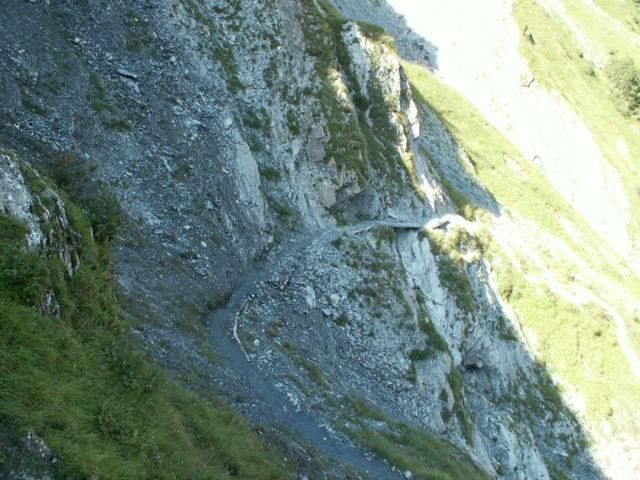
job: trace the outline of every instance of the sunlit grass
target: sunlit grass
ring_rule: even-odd
[[[522,245],[515,265],[495,243],[489,250],[501,290],[509,292],[509,300],[522,324],[534,334],[540,359],[568,385],[572,385],[586,397],[586,409],[592,419],[608,419],[619,429],[635,429],[631,422],[623,423],[637,407],[640,393],[623,354],[616,343],[614,324],[596,307],[577,308],[554,294],[540,281],[533,282],[526,274],[541,276],[537,266],[526,260],[533,244]],[[626,269],[623,259],[613,253],[537,170],[463,97],[424,68],[410,63],[403,64],[412,85],[415,97],[421,104],[430,106],[473,160],[475,170],[470,172],[496,199],[505,214],[510,210],[538,225],[542,232],[546,230],[571,249],[581,261],[595,271],[604,274],[605,279],[633,294],[639,291],[636,277]],[[564,282],[573,274],[583,268],[564,255],[544,255],[546,267]],[[561,225],[560,218],[569,219],[582,238],[582,242],[571,237]],[[587,282],[584,286],[599,294],[601,286]],[[629,305],[615,305],[623,312],[628,312]],[[508,163],[517,164],[517,173]]]
[[[624,116],[617,106],[604,71],[594,65],[585,57],[575,37],[561,19],[545,11],[538,3],[525,0],[516,0],[513,7],[514,17],[522,29],[526,25],[534,33],[536,41],[535,45],[525,42],[520,42],[520,51],[527,61],[537,81],[553,91],[558,91],[568,102],[585,123],[608,161],[619,171],[630,207],[631,221],[628,226],[631,234],[636,237],[640,235],[639,213],[640,209],[640,134],[639,124],[634,120]],[[607,55],[613,54],[621,58],[628,56],[638,58],[640,48],[625,39],[623,35],[581,2],[565,1],[569,13],[589,40],[600,46]],[[627,159],[622,155],[617,146],[623,140],[628,150]]]

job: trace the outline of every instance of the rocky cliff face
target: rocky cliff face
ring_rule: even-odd
[[[391,38],[375,25],[346,20],[325,1],[305,0],[251,1],[53,2],[10,2],[0,10],[0,77],[3,87],[1,146],[31,160],[34,168],[51,173],[53,159],[63,151],[88,168],[87,191],[102,185],[114,189],[126,214],[126,226],[114,246],[117,281],[125,311],[137,318],[134,335],[169,371],[199,375],[198,388],[222,392],[234,408],[309,452],[338,460],[333,471],[312,472],[320,479],[330,472],[343,478],[352,467],[374,478],[429,478],[405,457],[407,445],[423,435],[479,478],[531,479],[604,478],[585,450],[585,434],[532,349],[497,281],[488,255],[491,239],[488,226],[501,207],[491,194],[459,166],[470,158],[427,104],[419,107]],[[37,226],[67,221],[54,191],[33,198],[15,165],[5,155],[0,166],[0,207],[8,214],[27,221],[30,245],[51,245],[72,273],[78,261],[71,244]],[[412,60],[426,61],[419,37],[403,36],[398,41],[411,43]],[[453,197],[457,191],[481,207],[463,212]],[[358,2],[341,7],[351,15]]]

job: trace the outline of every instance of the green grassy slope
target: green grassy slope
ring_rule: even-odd
[[[513,7],[514,16],[522,30],[526,24],[535,37],[535,46],[528,42],[521,42],[520,50],[537,80],[551,90],[557,91],[564,97],[586,124],[608,161],[620,172],[627,197],[630,203],[632,219],[628,226],[634,238],[640,235],[640,150],[640,132],[638,123],[621,112],[613,93],[603,65],[598,66],[588,59],[576,37],[562,19],[548,12],[537,3],[529,0],[516,0]],[[625,31],[619,29],[582,2],[568,0],[564,2],[572,20],[589,41],[593,49],[605,56],[605,63],[611,58],[640,58],[640,46],[631,41]],[[617,147],[621,139],[626,144],[629,153],[625,159]],[[628,13],[640,10],[628,3],[623,10]],[[616,2],[600,2],[611,6]]]
[[[451,444],[422,429],[404,423],[391,420],[388,416],[361,398],[354,396],[348,396],[344,405],[344,424],[340,428],[347,434],[396,466],[404,471],[409,470],[415,480],[487,480],[490,476],[476,465],[465,452],[458,449]]]
[[[132,347],[128,340],[128,325],[120,314],[113,287],[109,242],[95,243],[89,233],[89,219],[81,209],[67,201],[66,210],[75,229],[81,236],[80,248],[81,268],[69,279],[60,261],[26,248],[24,225],[6,216],[0,216],[0,393],[0,424],[8,428],[15,441],[30,429],[42,437],[58,460],[51,467],[57,478],[153,479],[196,478],[208,479],[243,478],[285,478],[284,470],[271,450],[263,445],[244,420],[216,398],[204,400],[168,378]],[[43,314],[39,307],[46,292],[53,292],[61,307],[59,315]]]
[[[591,271],[601,273],[603,279],[632,296],[640,291],[637,278],[624,266],[624,260],[612,252],[517,149],[499,134],[466,99],[438,79],[423,67],[406,63],[404,67],[419,103],[430,106],[437,113],[456,139],[473,158],[476,169],[472,174],[492,193],[503,209],[503,213],[511,212],[532,222],[541,231],[545,231],[578,255],[578,261],[559,252],[542,250],[534,240],[535,230],[530,231],[531,243],[523,243],[513,259],[494,241],[488,251],[501,290],[516,312],[522,325],[534,333],[540,359],[567,384],[585,396],[588,415],[594,424],[603,418],[612,423],[614,429],[636,434],[636,427],[628,419],[640,406],[640,388],[634,380],[625,358],[616,342],[614,325],[600,308],[590,303],[578,308],[550,291],[543,281],[535,280],[542,272],[530,259],[533,247],[548,267],[562,281],[572,285],[574,273],[582,271],[586,264]],[[570,221],[585,243],[581,244],[563,228],[558,219],[563,217]],[[585,280],[575,284],[598,293],[603,286],[593,281]],[[627,305],[615,305],[625,311]]]

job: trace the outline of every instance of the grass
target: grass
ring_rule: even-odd
[[[393,37],[386,32],[381,26],[369,22],[363,21],[357,21],[357,24],[362,34],[366,37],[375,42],[386,45],[388,47],[395,52],[395,46],[394,42]]]
[[[420,290],[416,288],[415,290],[417,305],[418,303],[417,314],[418,326],[421,331],[427,335],[430,351],[437,351],[448,352],[449,350],[446,342],[436,329],[426,310],[424,298]]]
[[[43,438],[58,460],[52,467],[55,477],[74,478],[247,478],[285,478],[284,470],[270,449],[264,446],[243,419],[215,397],[203,399],[167,377],[137,351],[128,338],[128,324],[120,312],[113,285],[109,242],[104,239],[96,243],[89,234],[90,218],[68,199],[65,204],[68,217],[79,237],[81,265],[71,279],[57,258],[26,248],[24,224],[0,214],[0,378],[0,422],[9,429],[14,441],[30,429]],[[48,292],[53,292],[61,310],[57,315],[48,315],[41,305]]]
[[[594,76],[585,68],[588,61],[580,55],[581,46],[561,19],[546,12],[540,5],[523,0],[514,1],[513,11],[515,19],[523,29],[526,23],[536,35],[536,47],[521,41],[520,52],[527,61],[537,80],[550,89],[559,91],[585,123],[607,159],[620,173],[632,214],[632,221],[627,225],[634,235],[640,235],[640,223],[636,212],[640,212],[640,196],[636,193],[640,185],[640,177],[637,172],[640,161],[640,139],[637,134],[637,122],[627,117],[616,106],[612,86],[603,70],[596,67]],[[640,48],[628,39],[622,31],[580,2],[565,0],[565,4],[568,13],[591,42],[613,59],[640,58]],[[629,150],[628,158],[621,156],[616,145],[618,139],[623,139]],[[638,14],[638,7],[626,0],[624,9],[627,17],[631,12]],[[604,9],[606,4],[623,4],[623,2],[600,2]]]
[[[288,354],[293,363],[307,371],[308,375],[315,383],[324,388],[330,388],[330,383],[325,378],[321,368],[313,361],[300,354],[290,342],[284,342],[282,346],[283,350]]]
[[[354,438],[368,447],[376,454],[386,459],[392,464],[404,471],[408,470],[412,472],[414,480],[457,480],[462,478],[470,480],[483,480],[491,478],[478,467],[474,465],[473,461],[465,454],[457,450],[450,444],[425,431],[399,423],[393,425],[391,430],[385,431],[377,430],[367,425],[354,430],[349,434]]]
[[[602,272],[616,282],[634,275],[625,266],[625,261],[614,253],[555,190],[538,170],[492,126],[479,113],[466,99],[443,83],[423,67],[405,62],[403,65],[411,83],[414,95],[419,104],[428,105],[435,111],[453,136],[476,161],[475,172],[470,172],[496,199],[501,206],[515,211],[529,219],[548,232],[552,232],[578,255],[591,267]],[[585,242],[578,241],[567,232],[561,222],[563,218],[569,220],[578,234]],[[633,294],[640,294],[640,286],[636,278],[628,286]],[[517,164],[519,170],[516,175],[507,162],[507,158]],[[603,254],[594,256],[590,247],[598,249]]]
[[[458,420],[463,436],[468,444],[472,444],[472,439],[473,425],[465,408],[462,392],[462,385],[463,381],[460,373],[456,368],[452,368],[449,374],[447,375],[447,379],[453,394],[454,400],[453,410]]]
[[[302,25],[308,54],[315,58],[316,73],[321,80],[320,86],[313,93],[319,104],[319,113],[324,117],[330,137],[326,149],[326,162],[334,160],[338,168],[345,167],[355,173],[360,184],[364,184],[369,177],[369,174],[365,159],[365,141],[361,133],[355,117],[339,99],[335,84],[336,74],[340,67],[338,55],[344,60],[346,51],[341,39],[340,33],[345,21],[326,1],[320,1],[320,9],[314,0],[304,0],[302,4],[303,14]]]
[[[456,262],[446,255],[440,254],[436,255],[438,270],[438,275],[443,286],[455,297],[457,305],[465,312],[472,312],[475,306],[475,302],[466,271],[465,271],[463,262]]]
[[[289,206],[273,197],[268,196],[267,199],[269,205],[273,210],[278,218],[282,221],[291,221],[294,216],[296,214],[295,210],[290,207]]]
[[[360,243],[354,240],[350,241],[343,254],[343,261],[345,265],[359,272],[368,273],[359,284],[352,286],[347,292],[350,299],[354,300],[358,299],[360,306],[365,302],[374,308],[373,315],[380,318],[384,310],[402,323],[406,320],[413,319],[413,312],[410,305],[404,297],[402,287],[406,287],[406,277],[401,266],[394,262],[392,256],[385,250],[391,247],[388,243],[379,244],[374,231],[371,238],[377,242],[375,247],[368,241]]]
[[[564,202],[541,174],[525,160],[521,153],[513,146],[494,128],[480,114],[467,100],[442,82],[426,69],[404,61],[403,66],[410,81],[415,98],[421,104],[430,106],[438,115],[455,139],[459,141],[474,159],[480,159],[476,164],[477,178],[496,198],[500,204],[525,212],[543,227],[553,231],[563,231],[562,226],[554,215],[564,215],[573,220],[576,216],[570,207]],[[511,158],[518,162],[521,172],[520,176],[515,176],[508,166],[504,158]],[[466,198],[454,194],[452,199],[456,205],[465,206],[467,202]]]
[[[227,87],[232,94],[236,94],[242,92],[245,88],[240,78],[238,68],[233,50],[228,42],[224,39],[224,35],[216,34],[223,27],[223,23],[218,20],[223,19],[230,29],[236,31],[241,26],[238,22],[243,17],[238,15],[240,7],[234,2],[228,8],[224,8],[218,11],[216,6],[211,9],[217,14],[213,22],[210,16],[204,14],[201,9],[202,3],[200,0],[181,0],[181,3],[184,8],[193,18],[198,23],[207,31],[211,33],[211,38],[215,38],[217,43],[212,43],[205,50],[203,46],[199,46],[202,52],[207,54],[211,59],[220,65],[225,75]],[[175,10],[177,6],[177,1],[174,5]]]
[[[122,118],[115,118],[121,108],[116,106],[110,102],[107,91],[99,77],[95,72],[89,75],[89,82],[91,86],[86,92],[85,97],[91,108],[96,114],[100,115],[100,119],[103,126],[110,129],[122,131],[130,131],[133,127],[130,121]],[[103,116],[108,113],[111,116]]]
[[[404,63],[416,100],[435,110],[454,137],[476,161],[476,171],[471,173],[496,199],[503,209],[507,208],[534,222],[544,231],[551,232],[589,267],[602,276],[601,284],[585,284],[600,296],[608,281],[613,286],[611,292],[622,291],[633,298],[639,298],[638,279],[626,267],[626,262],[610,250],[548,183],[545,178],[528,163],[517,149],[510,144],[462,97],[420,66]],[[537,352],[543,362],[564,381],[585,395],[587,416],[594,422],[604,418],[618,430],[637,436],[638,426],[628,420],[639,406],[640,393],[622,353],[617,345],[613,324],[593,312],[593,307],[577,308],[553,294],[543,285],[533,282],[528,276],[532,267],[526,260],[530,252],[524,251],[514,257],[507,257],[502,250],[491,242],[487,254],[495,268],[499,288],[510,295],[509,300],[521,322],[537,336]],[[548,268],[558,273],[580,271],[583,267],[567,257],[554,253],[545,258]],[[561,217],[569,220],[582,240],[577,240],[569,235],[560,222]],[[445,281],[455,290],[458,284],[454,270],[442,268],[451,275]],[[517,176],[504,159],[509,158],[519,166]],[[612,292],[605,300],[614,303],[619,297]],[[629,306],[622,301],[616,305],[623,313]],[[584,97],[592,95],[590,89],[583,85]],[[538,47],[542,41],[539,33],[536,37]],[[614,416],[605,416],[613,408]]]
[[[398,150],[399,141],[397,131],[393,125],[389,106],[376,79],[372,75],[367,86],[368,97],[363,96],[357,79],[352,70],[347,49],[342,37],[342,32],[347,21],[326,1],[304,0],[303,5],[303,30],[309,54],[315,58],[317,73],[321,80],[320,86],[313,92],[319,104],[319,114],[325,118],[330,141],[326,145],[326,162],[335,161],[337,168],[346,168],[354,173],[360,186],[376,178],[384,178],[391,187],[385,191],[395,198],[406,188],[405,175],[412,175],[412,162],[403,157]],[[359,26],[363,34],[378,44],[378,54],[393,47],[390,37],[378,26],[362,22]],[[373,62],[377,61],[374,54]]]
[[[429,349],[425,348],[423,349],[414,349],[409,352],[408,358],[413,361],[419,361],[428,358],[431,352]]]
[[[636,435],[640,433],[637,426],[627,420],[637,411],[640,388],[633,376],[624,357],[618,347],[612,323],[604,312],[594,305],[587,305],[580,309],[557,296],[544,287],[530,282],[524,274],[505,264],[501,264],[496,273],[499,280],[509,279],[511,283],[510,303],[522,321],[538,335],[538,351],[541,358],[568,384],[578,387],[585,400],[586,411],[591,419],[606,419],[616,428]],[[609,409],[615,405],[615,416],[609,416]]]
[[[99,77],[95,72],[89,75],[89,83],[91,84],[92,88],[87,91],[86,97],[93,111],[99,114],[105,111],[114,114],[116,113],[116,108],[109,102],[106,89],[102,83]]]
[[[370,449],[376,454],[403,471],[409,470],[415,480],[458,480],[462,478],[470,480],[487,480],[491,477],[473,463],[470,457],[445,440],[441,440],[429,432],[402,422],[393,421],[365,400],[358,397],[348,396],[345,403],[352,412],[350,420],[356,425],[350,428],[344,428],[347,434]],[[379,423],[384,421],[384,425],[376,428],[370,425],[370,419]]]
[[[629,232],[635,237],[639,236],[640,178],[637,172],[640,165],[640,139],[637,134],[638,122],[624,113],[615,97],[615,85],[605,69],[588,65],[589,61],[581,54],[579,42],[561,19],[548,13],[535,3],[519,0],[514,2],[513,13],[520,27],[526,24],[536,33],[536,48],[522,41],[519,49],[538,81],[551,90],[557,90],[586,124],[605,157],[619,172],[630,208]],[[555,311],[574,327],[575,344],[568,347],[549,344],[545,358],[554,366],[562,365],[563,378],[570,378],[572,384],[580,384],[587,397],[588,411],[596,413],[595,418],[604,418],[613,408],[614,416],[606,419],[622,431],[637,435],[640,426],[627,421],[633,410],[639,408],[637,388],[630,380],[626,362],[616,350],[611,323],[597,306],[587,305],[578,312],[560,299],[547,297],[547,305],[550,312]],[[595,2],[609,14],[623,21],[625,28],[621,29],[608,19],[598,15],[596,11],[575,0],[565,0],[567,13],[600,53],[606,52],[605,65],[640,56],[640,47],[628,39],[629,31],[638,31],[638,3],[629,1],[609,2],[600,0]],[[598,255],[606,260],[599,265],[599,270],[615,280],[618,286],[638,299],[638,280],[636,276],[624,271],[625,259],[613,260],[620,265],[607,265],[612,262],[609,255]],[[624,141],[629,152],[628,157],[620,154],[617,144]],[[630,321],[627,328],[635,340],[636,350],[640,345]],[[583,372],[587,366],[598,373],[587,379]],[[618,303],[617,308],[624,312],[628,305]],[[566,322],[560,328],[570,335]],[[552,336],[545,331],[545,339]],[[532,305],[522,306],[531,310]],[[520,296],[517,301],[524,302]]]
[[[260,177],[264,179],[271,182],[279,181],[281,178],[281,174],[279,170],[270,166],[264,165],[258,165]]]
[[[392,227],[382,225],[372,229],[372,234],[376,240],[377,248],[379,248],[382,243],[393,244],[396,238],[395,231]]]
[[[452,201],[455,207],[458,214],[466,217],[465,212],[472,203],[469,199],[463,192],[458,189],[442,175],[440,175],[442,185],[445,189],[449,197]]]

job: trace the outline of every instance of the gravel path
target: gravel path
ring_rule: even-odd
[[[343,234],[355,234],[380,225],[390,226],[399,229],[419,229],[425,222],[415,221],[379,221],[332,229],[309,231],[283,243],[277,251],[271,254],[265,263],[258,269],[252,270],[240,285],[235,289],[226,306],[213,312],[208,323],[208,337],[223,364],[243,380],[243,384],[251,394],[252,402],[260,404],[261,409],[267,413],[269,423],[276,424],[294,432],[303,440],[323,453],[346,465],[366,473],[370,478],[384,480],[404,477],[399,471],[395,470],[385,461],[365,452],[353,445],[335,437],[328,431],[320,427],[312,417],[304,412],[295,412],[287,398],[272,385],[278,380],[266,378],[256,365],[249,361],[234,331],[237,316],[246,301],[259,286],[281,263],[286,262],[312,245],[329,242]]]

